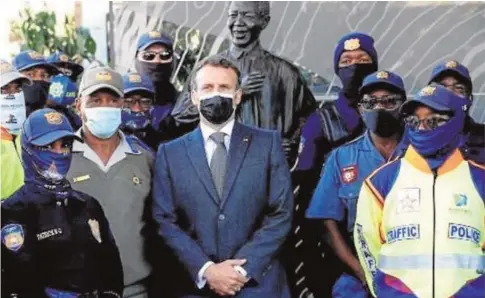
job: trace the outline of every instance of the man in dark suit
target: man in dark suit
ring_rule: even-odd
[[[254,298],[290,297],[284,270],[279,259],[282,246],[291,227],[293,205],[291,179],[278,132],[252,128],[235,122],[235,111],[241,100],[240,77],[238,69],[226,58],[215,56],[201,61],[196,68],[192,80],[192,102],[198,107],[201,119],[199,128],[180,138],[159,147],[155,170],[153,215],[159,226],[159,233],[185,268],[185,278],[177,279],[179,297],[210,297],[235,295]]]

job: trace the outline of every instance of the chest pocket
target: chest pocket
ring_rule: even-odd
[[[344,185],[339,188],[339,197],[345,207],[346,215],[347,226],[347,230],[352,233],[355,222],[357,206],[357,202],[360,190],[360,183],[351,183],[353,184]]]

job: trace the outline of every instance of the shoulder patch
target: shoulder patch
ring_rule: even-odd
[[[136,155],[140,155],[143,153],[142,150],[149,154],[153,157],[155,156],[155,153],[151,147],[150,147],[145,143],[137,137],[133,135],[126,135],[126,140],[132,150],[133,154]]]
[[[22,226],[18,224],[10,224],[5,226],[1,229],[2,244],[3,243],[6,247],[6,248],[12,251],[17,251],[23,246],[24,242],[24,232]]]

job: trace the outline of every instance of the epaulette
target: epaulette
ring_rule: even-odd
[[[139,148],[141,148],[149,153],[153,156],[155,155],[154,151],[147,145],[141,140],[137,137],[133,135],[126,135],[126,140],[132,151],[134,155],[141,155],[142,153]]]

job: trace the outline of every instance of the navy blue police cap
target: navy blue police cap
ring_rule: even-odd
[[[51,75],[55,75],[55,74],[59,73],[58,69],[53,65],[47,62],[44,56],[32,50],[27,50],[21,52],[14,57],[12,61],[12,65],[14,66],[17,71],[22,71],[27,70],[34,67],[42,67],[46,68]]]
[[[125,95],[128,93],[136,91],[142,91],[150,93],[152,96],[156,93],[151,79],[146,75],[144,75],[134,72],[124,74],[122,78],[123,82],[123,91]]]
[[[73,72],[73,76],[77,76],[83,72],[84,70],[83,66],[72,61],[64,52],[60,51],[57,51],[53,53],[47,58],[47,62],[48,62],[56,66],[63,67],[69,69]]]
[[[68,120],[64,115],[52,109],[46,108],[32,112],[23,124],[23,133],[26,142],[36,146],[45,146],[65,137],[70,137],[82,142],[80,138],[74,134],[73,129]]]
[[[406,93],[404,83],[400,76],[392,72],[383,70],[372,73],[366,76],[360,89],[360,95],[368,93],[373,87],[385,85],[389,86],[405,94]]]
[[[166,46],[170,50],[174,49],[173,48],[173,40],[170,38],[157,31],[152,31],[145,33],[140,36],[137,43],[137,51],[144,50],[150,46],[154,44],[162,44]]]
[[[472,89],[472,80],[467,67],[458,62],[454,60],[449,61],[445,62],[439,64],[433,68],[430,80],[429,80],[428,84],[435,82],[443,75],[447,73],[451,73],[460,77],[470,86],[470,92]]]

